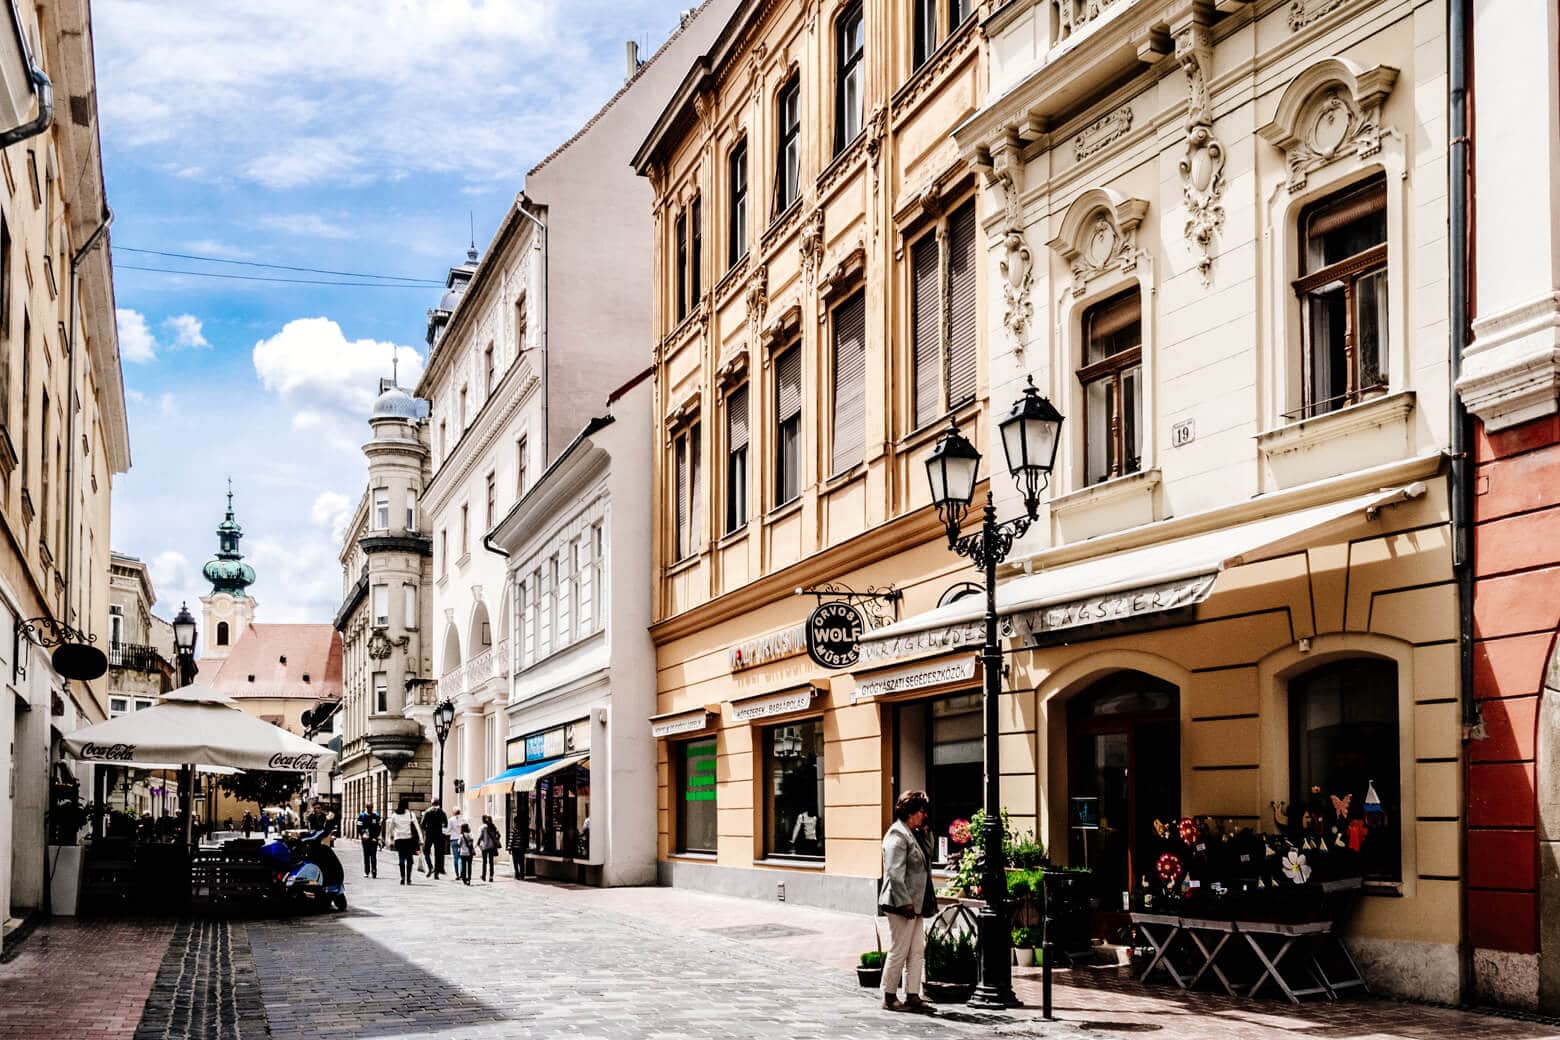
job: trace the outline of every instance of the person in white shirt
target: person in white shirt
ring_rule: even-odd
[[[403,797],[398,804],[396,811],[389,816],[385,828],[386,839],[397,851],[400,874],[400,884],[410,885],[413,865],[420,842],[417,823],[409,808],[409,801]]]
[[[457,807],[451,810],[445,830],[445,834],[452,853],[454,870],[452,878],[457,880],[461,878],[463,853],[460,848],[459,841],[462,827],[465,822],[462,816],[461,810]]]

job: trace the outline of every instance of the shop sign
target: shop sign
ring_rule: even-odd
[[[1069,799],[1069,824],[1071,829],[1080,830],[1096,830],[1100,828],[1099,809],[1099,798],[1095,796],[1073,797]]]
[[[708,724],[708,711],[702,708],[692,712],[652,721],[651,731],[654,738],[660,738],[703,730]]]
[[[746,640],[731,646],[729,652],[730,671],[735,672],[800,654],[806,651],[807,627],[805,622]]]
[[[973,680],[976,668],[976,658],[972,653],[955,660],[905,668],[882,674],[858,679],[852,698],[853,702],[889,695],[924,689]]]
[[[553,758],[562,756],[566,750],[565,730],[561,727],[546,731],[543,735],[543,758]]]
[[[847,601],[822,602],[813,610],[806,624],[806,648],[811,660],[825,668],[840,669],[854,665],[859,657],[859,645],[865,625],[860,611]]]
[[[546,757],[544,734],[534,734],[525,738],[525,761],[528,763],[541,760]]]
[[[570,724],[566,729],[566,750],[568,754],[582,753],[590,750],[591,734],[589,720],[582,720]]]
[[[805,686],[794,690],[751,698],[733,704],[733,719],[742,722],[787,714],[809,708],[814,698],[820,691],[814,686]]]

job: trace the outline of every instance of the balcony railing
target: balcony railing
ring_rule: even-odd
[[[165,659],[155,647],[141,644],[120,643],[110,644],[108,653],[110,667],[120,668],[155,674],[172,669],[172,664]]]
[[[507,678],[510,672],[508,639],[505,639],[478,654],[465,663],[446,673],[439,680],[439,698],[452,698],[475,689],[494,678]]]

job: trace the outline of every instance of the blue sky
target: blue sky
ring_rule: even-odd
[[[150,562],[164,616],[206,591],[198,570],[214,549],[226,478],[232,477],[262,621],[329,620],[341,598],[338,532],[362,490],[366,410],[397,349],[405,384],[420,372],[425,314],[441,290],[267,283],[145,273],[129,265],[325,280],[326,276],[177,260],[126,251],[126,247],[355,272],[439,279],[467,247],[469,214],[481,248],[523,182],[524,172],[565,138],[615,91],[624,79],[624,41],[636,38],[644,55],[664,41],[692,0],[331,0],[327,3],[275,0],[255,5],[206,0],[98,0],[93,11],[108,198],[114,211],[115,283],[134,465],[114,486],[113,545]]]

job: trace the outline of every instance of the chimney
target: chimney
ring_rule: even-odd
[[[630,39],[626,44],[626,78],[631,80],[638,70],[640,65],[638,54],[638,42]]]

